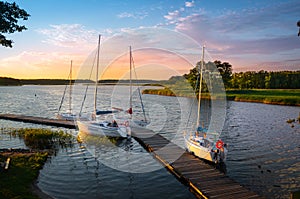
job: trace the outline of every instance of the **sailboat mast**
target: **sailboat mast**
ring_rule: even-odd
[[[200,112],[201,98],[202,82],[202,72],[204,64],[204,45],[202,48],[202,52],[201,65],[199,66],[200,80],[199,86],[198,99],[198,110],[197,114],[198,112],[197,117],[197,128],[199,127],[200,121]]]
[[[71,107],[72,101],[72,61],[71,59],[70,74],[70,78],[69,83],[70,87],[69,94],[69,112],[72,113],[72,105]]]
[[[129,108],[130,112],[130,116],[132,116],[132,55],[131,46],[129,46],[130,56],[130,110]]]
[[[96,73],[96,80],[95,85],[94,100],[94,116],[96,116],[97,100],[97,95],[98,83],[98,79],[99,63],[99,59],[100,49],[100,45],[101,35],[99,35],[98,44],[97,54],[97,58]]]

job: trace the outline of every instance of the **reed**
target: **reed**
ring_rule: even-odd
[[[47,129],[24,128],[23,128],[19,129],[15,129],[10,133],[14,136],[18,136],[23,139],[26,145],[27,146],[32,149],[44,150],[45,149],[58,149],[58,147],[72,147],[72,145],[75,140],[75,138],[71,135],[63,131],[54,131]]]
[[[270,104],[287,105],[300,106],[300,89],[253,89],[251,90],[227,90],[226,93],[227,97],[231,100],[239,101],[254,102],[261,102],[266,104]]]
[[[241,101],[248,102],[255,102],[268,104],[289,105],[296,106],[300,106],[300,89],[262,89],[240,90],[236,90],[232,89],[230,90],[226,90],[226,96],[227,100]],[[161,89],[145,89],[142,94],[150,94],[170,96],[175,96],[192,97],[196,96],[191,92],[183,92],[187,90],[176,88],[171,88],[173,89],[165,88]],[[209,93],[202,93],[202,98],[210,98]],[[219,95],[215,95],[217,99]]]

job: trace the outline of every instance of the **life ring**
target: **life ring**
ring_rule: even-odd
[[[223,147],[224,143],[222,140],[218,140],[216,143],[216,148],[221,149]]]

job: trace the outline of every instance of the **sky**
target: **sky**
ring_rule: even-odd
[[[140,79],[167,79],[173,75],[181,75],[187,73],[201,57],[201,47],[205,46],[206,60],[212,61],[217,60],[231,63],[233,72],[265,70],[269,71],[290,70],[300,70],[300,39],[297,35],[299,29],[296,22],[300,20],[300,0],[185,0],[141,0],[137,1],[91,0],[16,0],[17,4],[31,15],[27,21],[20,20],[19,24],[25,25],[28,29],[20,33],[5,34],[6,38],[14,40],[13,48],[7,48],[0,46],[0,76],[25,79],[48,78],[67,79],[69,71],[71,59],[73,63],[73,78],[89,78],[94,61],[99,35],[101,35],[100,60],[100,79],[115,79],[128,77],[128,47],[132,46],[135,67]]]

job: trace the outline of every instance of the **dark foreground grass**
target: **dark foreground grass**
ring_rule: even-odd
[[[4,169],[0,167],[0,199],[35,199],[39,197],[34,194],[33,185],[38,176],[40,170],[43,166],[46,161],[48,156],[53,154],[60,147],[71,147],[73,142],[75,139],[73,136],[62,131],[54,131],[46,129],[38,129],[27,128],[21,129],[11,130],[9,133],[13,136],[17,136],[23,139],[27,147],[36,152],[31,152],[27,150],[16,150],[1,152],[0,155],[0,162],[5,162],[8,157],[12,158],[11,159],[9,169],[4,171]]]
[[[47,158],[48,154],[47,152],[39,153],[22,153],[18,152],[16,153],[13,152],[9,153],[0,153],[0,162],[6,161],[7,157],[11,158],[9,169],[5,171],[1,168],[0,175],[0,198],[11,199],[37,199],[40,198],[32,193],[32,185],[37,178],[40,170],[43,166]]]

